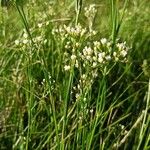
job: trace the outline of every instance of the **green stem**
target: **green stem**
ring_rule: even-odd
[[[65,141],[66,129],[67,119],[68,105],[68,101],[69,95],[73,80],[74,73],[74,69],[73,71],[74,67],[72,66],[70,74],[69,79],[67,86],[67,91],[65,92],[64,107],[64,113],[63,122],[62,137],[62,144],[61,149],[64,150],[65,148]]]

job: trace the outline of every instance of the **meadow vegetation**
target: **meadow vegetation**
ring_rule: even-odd
[[[117,0],[103,0],[99,1],[89,0],[31,0],[27,2],[20,0],[9,1],[9,4],[0,8],[0,149],[27,150],[130,150],[150,150],[150,144],[150,63],[150,23],[149,16],[150,4],[149,0],[125,0],[121,1]]]

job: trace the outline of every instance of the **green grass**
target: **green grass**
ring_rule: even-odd
[[[96,2],[91,0],[86,1],[78,0],[63,0],[65,1],[54,0],[50,1],[46,0],[44,2],[31,0],[30,2],[14,1],[10,1],[9,7],[0,7],[0,149],[26,150],[30,149],[41,150],[100,150],[115,150],[119,149],[146,150],[150,149],[150,118],[149,114],[150,108],[150,68],[149,64],[150,60],[150,50],[149,48],[150,42],[149,12],[150,4],[148,0],[136,0],[130,1],[126,0],[122,1],[112,0]]]

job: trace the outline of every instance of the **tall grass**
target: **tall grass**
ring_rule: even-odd
[[[0,101],[0,149],[34,149],[38,150],[45,149],[59,149],[63,150],[70,149],[75,149],[92,150],[99,149],[103,150],[108,149],[149,149],[150,139],[149,134],[150,116],[149,118],[150,101],[149,60],[144,53],[148,51],[148,29],[146,23],[148,23],[148,15],[142,15],[141,9],[147,11],[147,0],[142,1],[138,7],[137,1],[131,2],[127,0],[121,2],[116,0],[102,1],[93,5],[90,0],[86,2],[81,0],[73,1],[46,1],[42,2],[33,0],[23,5],[17,1],[12,1],[10,8],[0,8],[1,17],[0,36]],[[140,24],[135,28],[131,22],[134,20]],[[136,18],[137,13],[144,17],[142,18]],[[142,31],[142,40],[137,34]],[[141,48],[143,49],[142,59],[141,56]],[[101,16],[104,20],[98,20]],[[107,24],[107,28],[103,25]]]

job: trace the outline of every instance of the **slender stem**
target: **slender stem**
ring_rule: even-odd
[[[147,102],[146,100],[147,104],[146,102],[146,107],[144,111],[144,115],[143,120],[142,127],[140,131],[140,137],[139,135],[140,140],[138,145],[137,150],[139,150],[143,139],[146,128],[145,129],[146,119],[148,115],[148,111],[150,103],[150,78],[149,80],[148,85],[147,98]]]
[[[79,15],[81,11],[82,5],[82,0],[76,0],[76,16],[75,25],[79,24],[78,23]]]

